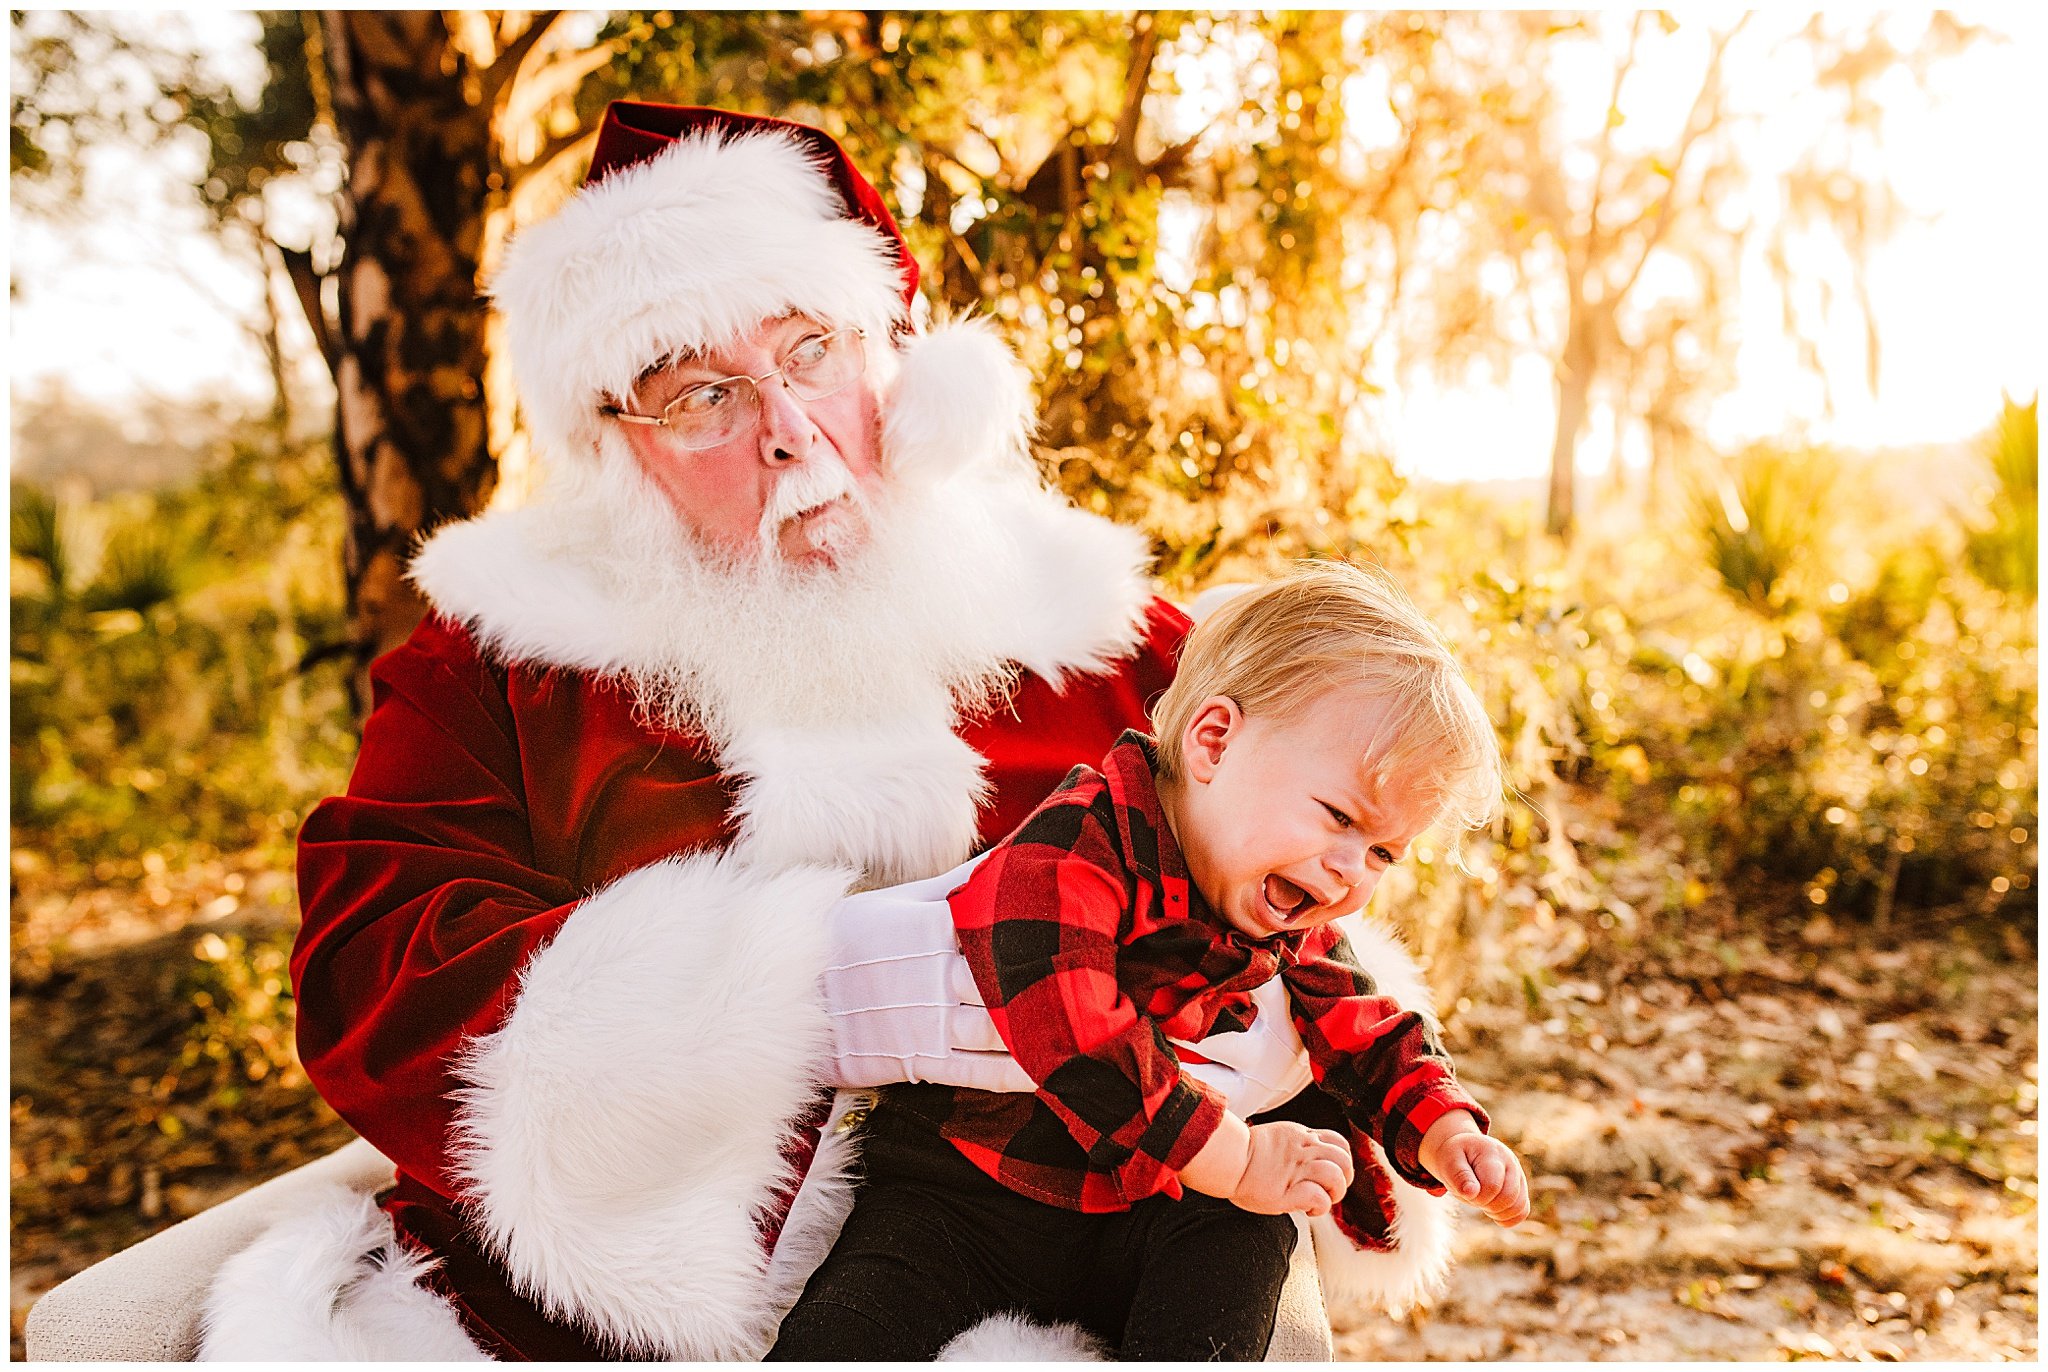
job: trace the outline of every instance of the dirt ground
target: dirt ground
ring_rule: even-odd
[[[1440,1301],[1399,1321],[1361,1312],[1336,1312],[1338,1357],[1361,1360],[2036,1360],[2038,1349],[2037,1144],[2037,974],[2032,950],[1995,932],[1931,927],[1882,939],[1813,921],[1789,950],[1697,931],[1577,968],[1526,1005],[1472,1005],[1446,1029],[1463,1076],[1528,1163],[1536,1198],[1531,1220],[1506,1232],[1469,1213],[1460,1231],[1461,1259]]]
[[[287,1015],[269,983],[283,982],[283,959],[296,919],[291,875],[249,853],[179,870],[115,874],[81,892],[17,846],[11,923],[10,1184],[11,1357],[23,1358],[22,1328],[29,1307],[44,1291],[84,1267],[243,1190],[339,1147],[353,1134],[318,1098],[289,1058]]]
[[[1509,1232],[1466,1218],[1458,1268],[1439,1302],[1405,1317],[1334,1311],[1339,1357],[1354,1360],[1778,1360],[1812,1358],[2031,1360],[2037,1356],[2037,955],[2016,932],[1902,916],[1883,934],[1817,919],[1772,947],[1726,910],[1674,931],[1603,940],[1508,993],[1453,1008],[1446,1033],[1465,1078],[1527,1161],[1534,1185],[1533,1218]],[[287,1069],[222,1108],[229,1070],[210,1071],[190,1016],[192,948],[211,934],[279,948],[291,925],[289,881],[274,871],[165,873],[145,900],[113,887],[62,899],[18,869],[13,996],[11,1257],[14,1358],[27,1307],[50,1286],[99,1257],[345,1141],[348,1132]]]

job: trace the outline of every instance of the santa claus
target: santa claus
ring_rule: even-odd
[[[288,1222],[224,1268],[207,1310],[207,1357],[758,1358],[845,1214],[864,1087],[911,1079],[1029,1090],[974,1000],[943,903],[958,864],[1010,830],[1076,763],[1098,759],[1168,683],[1188,620],[1149,589],[1145,541],[1043,490],[1026,455],[1030,391],[1015,362],[985,327],[914,325],[917,269],[880,197],[821,131],[727,112],[619,102],[607,112],[586,185],[558,214],[516,236],[492,288],[548,486],[529,504],[440,529],[411,567],[433,614],[373,669],[374,701],[350,788],[309,815],[299,839],[303,927],[292,962],[302,1060],[327,1101],[398,1166],[395,1189]],[[1317,1236],[1327,1286],[1399,1303],[1441,1273],[1448,1229],[1439,1204],[1363,1157],[1350,1202]],[[1260,1031],[1204,1041],[1197,1070],[1247,1113],[1299,1087],[1287,1014],[1262,1014]],[[1398,944],[1363,929],[1352,940],[1386,992],[1419,1007],[1426,992]]]

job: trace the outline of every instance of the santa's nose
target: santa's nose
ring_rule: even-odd
[[[818,431],[803,406],[778,377],[762,383],[759,389],[761,409],[761,443],[763,460],[771,466],[788,465],[808,458]]]

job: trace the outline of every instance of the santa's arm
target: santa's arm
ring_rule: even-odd
[[[518,1287],[558,1318],[602,1329],[641,1356],[712,1358],[755,1355],[764,1342],[760,1218],[787,1174],[780,1149],[791,1122],[808,1107],[827,1035],[817,993],[825,909],[844,892],[848,873],[812,867],[765,873],[711,854],[649,864],[589,894],[535,862],[514,735],[503,695],[456,629],[434,629],[378,664],[378,692],[352,788],[308,819],[300,852],[306,923],[294,959],[303,1055],[314,1081],[342,1115],[411,1175],[462,1202]]]
[[[499,1027],[519,970],[553,937],[579,901],[573,883],[535,864],[508,715],[486,672],[456,632],[431,623],[373,669],[374,703],[349,791],[316,807],[302,827],[298,852],[302,923],[292,961],[300,1055],[315,1085],[344,1118],[410,1175],[450,1197],[459,1190],[450,1158],[458,1053],[466,1040]]]

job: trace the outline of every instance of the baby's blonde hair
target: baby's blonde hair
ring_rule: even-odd
[[[1300,564],[1288,577],[1230,599],[1197,626],[1183,648],[1176,677],[1152,711],[1160,770],[1169,782],[1182,777],[1182,736],[1201,701],[1220,694],[1234,700],[1247,717],[1290,717],[1333,689],[1358,689],[1386,703],[1387,714],[1365,762],[1375,786],[1413,788],[1436,808],[1437,826],[1453,832],[1484,826],[1498,813],[1505,779],[1496,731],[1441,635],[1385,572],[1317,560]]]

